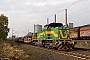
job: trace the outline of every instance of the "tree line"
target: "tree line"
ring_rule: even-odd
[[[5,14],[1,14],[0,17],[0,39],[2,40],[6,40],[7,39],[8,33],[10,29],[8,27],[8,17],[6,16],[3,15]]]

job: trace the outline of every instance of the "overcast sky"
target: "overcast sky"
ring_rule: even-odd
[[[47,18],[49,18],[49,23],[52,22],[54,22],[54,14],[58,15],[57,16],[57,22],[60,22],[64,24],[65,23],[64,18],[64,9],[66,9],[67,7],[68,11],[68,23],[74,23],[74,26],[79,26],[83,25],[90,24],[90,0],[0,0],[0,14],[3,14],[8,17],[9,21],[9,26],[10,30],[9,35],[10,36],[12,35],[12,27],[14,31],[13,32],[16,35],[20,36],[24,36],[28,31],[28,30],[32,32],[33,32],[34,28],[33,30],[34,24],[36,24],[45,25],[46,23]]]

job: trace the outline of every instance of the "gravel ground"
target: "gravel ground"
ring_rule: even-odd
[[[30,56],[28,60],[83,60],[81,59],[67,55],[56,53],[52,51],[47,50],[49,49],[44,49],[42,48],[41,50],[41,47],[36,48],[38,47],[36,46],[34,46],[26,44],[21,44],[17,46],[22,49]]]

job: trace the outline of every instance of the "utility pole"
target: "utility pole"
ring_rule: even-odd
[[[34,25],[34,34],[35,32],[35,23]]]
[[[12,27],[12,41],[13,39],[13,33],[14,35],[13,31],[14,31]]]
[[[29,34],[29,29],[28,31],[28,36]]]
[[[18,36],[18,30],[17,32],[17,38]]]

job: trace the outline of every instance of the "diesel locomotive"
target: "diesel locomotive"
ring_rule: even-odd
[[[51,23],[49,24],[44,26],[44,29],[38,32],[33,33],[32,39],[32,43],[33,45],[37,45],[42,46],[48,48],[54,48],[60,50],[69,50],[73,49],[76,43],[73,41],[72,40],[71,38],[70,40],[70,28],[68,27],[63,26],[63,24],[61,23]]]

